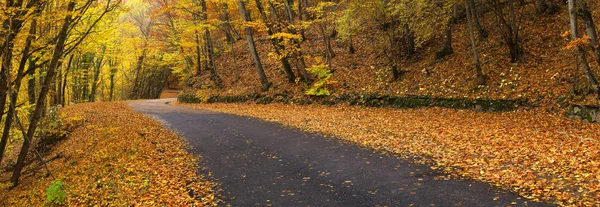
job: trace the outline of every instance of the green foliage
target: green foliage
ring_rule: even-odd
[[[66,201],[66,192],[64,188],[62,180],[56,180],[52,182],[52,183],[46,190],[47,200],[47,204],[63,205]]]
[[[331,80],[332,75],[331,71],[327,69],[328,65],[324,64],[319,64],[321,65],[313,65],[312,67],[305,69],[317,77],[318,79],[313,85],[313,86],[306,91],[305,94],[312,96],[327,96],[331,95],[331,94],[328,88],[329,87],[330,87],[337,82],[333,80]]]

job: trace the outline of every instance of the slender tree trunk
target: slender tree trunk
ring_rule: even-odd
[[[585,0],[579,0],[579,10],[578,14],[581,16],[584,21],[585,26],[586,30],[586,33],[590,39],[590,43],[589,44],[592,51],[595,59],[598,64],[600,64],[600,50],[598,47],[598,43],[597,32],[593,17],[591,12]]]
[[[208,28],[204,28],[204,38],[206,49],[206,62],[211,73],[211,79],[215,84],[218,88],[223,88],[223,81],[221,77],[218,72],[218,70],[214,61],[214,57],[213,42],[211,36],[210,31]],[[207,7],[206,2],[205,0],[200,0],[200,4],[202,11],[202,20],[204,21],[208,21]]]
[[[260,80],[262,85],[262,89],[263,91],[267,91],[270,87],[272,85],[268,81],[261,62],[257,52],[253,36],[253,32],[251,27],[247,26],[243,26],[246,28],[244,28],[246,35],[247,43],[257,71]],[[246,10],[245,3],[241,0],[237,0],[238,6],[240,12],[240,16],[241,16],[244,22],[250,22],[250,18],[247,11]]]
[[[131,99],[135,99],[139,97],[137,93],[138,93],[139,81],[143,68],[144,61],[147,54],[147,48],[146,50],[147,44],[146,42],[144,45],[144,48],[142,52],[142,55],[138,57],[138,59],[135,72],[135,78],[134,82],[133,91],[130,97]]]
[[[94,66],[94,74],[91,91],[89,97],[89,102],[95,102],[97,89],[98,85],[99,77],[100,77],[102,64],[104,60],[104,56],[106,51],[106,46],[102,46],[102,52],[101,56],[97,58],[96,63]]]
[[[30,105],[31,105],[35,104],[36,100],[36,96],[35,98],[36,92],[36,83],[35,74],[36,70],[32,69],[36,66],[35,62],[37,61],[33,60],[30,60],[29,63],[29,67],[27,72],[28,80],[28,87],[27,85],[28,91],[28,100]]]
[[[578,45],[577,48],[577,52],[579,56],[581,67],[589,82],[594,92],[597,96],[597,98],[600,98],[600,93],[598,82],[594,74],[591,70],[588,63],[585,51],[583,47]],[[576,0],[569,0],[568,2],[570,22],[570,27],[573,41],[580,37],[578,37],[578,29],[577,14],[576,10],[577,4]]]
[[[114,92],[114,88],[115,84],[114,79],[115,73],[111,72],[109,79],[110,79],[109,100],[110,101],[112,102],[113,100]]]
[[[295,75],[291,69],[291,65],[287,59],[287,55],[282,55],[285,53],[285,49],[281,44],[280,46],[279,41],[273,38],[270,38],[271,42],[275,49],[275,51],[281,63],[288,80],[288,82],[293,83],[294,83],[295,79]],[[273,26],[266,16],[264,9],[260,0],[255,0],[256,6],[260,14],[262,19],[266,25],[267,27],[267,32],[269,36],[273,35],[275,31]]]
[[[450,21],[445,31],[445,35],[444,48],[447,52],[448,54],[452,54],[453,53],[452,42],[452,21]]]
[[[404,26],[404,40],[406,45],[405,46],[405,55],[407,56],[411,56],[415,51],[415,42],[414,44],[415,39],[414,34],[407,23]]]
[[[16,35],[12,35],[18,31],[10,31],[3,47],[4,51],[2,57],[2,64],[0,67],[0,119],[4,115],[5,111],[6,102],[7,102],[8,89],[10,82],[9,77],[10,71],[12,67],[12,63],[14,44],[13,40]],[[10,28],[12,29],[12,25]]]
[[[437,58],[440,59],[446,56],[450,55],[454,53],[452,46],[452,28],[454,20],[452,18],[448,21],[447,26],[445,32],[444,44],[442,48],[442,50],[437,53]]]
[[[235,48],[233,43],[230,43],[231,50],[231,54],[233,59],[235,73],[235,77],[234,78],[233,83],[237,83],[239,81],[240,77],[240,71],[239,69],[237,57],[234,51]]]
[[[2,59],[2,63],[0,67],[0,118],[4,115],[8,89],[10,80],[9,79],[9,74],[12,67],[11,62],[13,58],[14,41],[18,33],[20,32],[24,22],[24,16],[27,15],[28,8],[39,5],[37,0],[32,0],[25,5],[23,0],[15,1],[10,1],[6,1],[2,8],[12,10],[12,16],[5,19],[2,25],[2,32],[0,32],[1,38],[5,38],[2,45],[0,47],[0,56]]]
[[[62,89],[62,76],[63,74],[62,69],[60,66],[57,70],[56,76],[54,82],[56,86],[55,89],[55,91],[52,102],[52,105],[59,105],[62,98],[60,97],[62,93],[61,91]]]
[[[67,83],[69,71],[71,70],[71,67],[74,55],[70,55],[70,57],[68,61],[67,67],[65,70],[64,78],[63,78],[62,82],[61,99],[61,104],[64,106],[66,106],[66,95]]]
[[[290,24],[293,24],[295,20],[294,13],[291,7],[292,2],[290,1],[292,0],[284,0],[286,15],[287,13],[288,22],[289,20]]]
[[[195,54],[196,52],[196,67],[195,76],[200,76],[202,73],[202,51],[200,41],[199,32],[197,29],[195,32],[195,37],[196,49]]]
[[[297,64],[296,65],[297,73],[303,81],[307,82],[311,81],[307,71],[306,70],[306,64],[304,58],[304,56],[302,50],[302,41],[298,40],[294,40],[293,42],[298,49],[295,53]],[[303,36],[303,32],[300,30],[294,29],[296,28],[288,25],[294,25],[296,20],[295,19],[295,14],[291,7],[292,3],[292,0],[285,0],[285,8],[288,20],[288,24],[287,29],[289,33],[296,34]],[[298,15],[299,18],[301,18],[301,15]]]
[[[477,79],[477,84],[480,85],[484,85],[486,84],[486,80],[485,76],[482,71],[477,50],[476,43],[474,36],[473,25],[473,18],[470,6],[467,3],[465,6],[466,8],[469,30],[471,45],[474,61],[476,71]]]
[[[22,81],[29,56],[30,49],[31,45],[36,33],[37,22],[34,18],[31,23],[29,34],[26,40],[17,72],[17,75],[14,81],[14,89],[10,95],[10,100],[12,104],[16,105],[20,88]],[[9,109],[5,121],[1,139],[0,140],[0,165],[2,162],[3,156],[5,152],[6,144],[7,146],[10,130],[11,126],[12,128],[13,115],[15,111],[14,107],[9,107]]]
[[[355,52],[355,50],[353,42],[353,38],[351,35],[348,39],[349,46],[348,49],[350,54],[354,54]]]
[[[307,20],[308,18],[308,14],[305,10],[305,4],[303,0],[299,0],[297,1],[298,19],[300,21]],[[301,30],[299,32],[301,36],[303,41],[307,40],[303,29],[299,29]]]
[[[519,29],[517,23],[517,18],[514,5],[514,0],[509,0],[510,4],[511,25],[512,37],[511,58],[511,62],[516,62],[521,56],[523,52],[523,50],[521,46],[519,34]]]
[[[45,103],[51,82],[53,78],[65,48],[65,44],[67,37],[67,33],[72,23],[72,13],[75,7],[75,2],[71,0],[68,5],[67,12],[68,12],[61,29],[57,37],[57,41],[46,77],[42,86],[40,94],[27,132],[27,136],[24,141],[15,166],[11,180],[13,186],[17,186],[25,161],[26,155],[28,154],[29,148],[39,121],[43,112]]]
[[[298,59],[299,63],[298,72],[301,77],[304,80],[302,81],[310,82],[311,80],[311,79],[306,70],[306,65],[302,49],[299,49],[297,52]],[[298,42],[297,44],[302,44],[299,42]],[[298,46],[301,48],[301,46],[299,45]]]
[[[221,21],[223,21],[224,30],[225,30],[228,43],[229,42],[234,42],[241,39],[240,35],[239,34],[231,25],[230,19],[228,11],[228,7],[227,3],[221,3]],[[216,4],[215,7],[217,7]]]
[[[467,0],[471,9],[474,18],[473,19],[476,27],[479,33],[480,38],[486,39],[489,35],[482,21],[481,13],[477,7],[475,0]]]

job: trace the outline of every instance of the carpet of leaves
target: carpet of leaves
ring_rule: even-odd
[[[216,206],[218,200],[215,196],[217,185],[197,173],[199,169],[197,158],[186,152],[185,145],[176,134],[162,127],[161,123],[132,110],[126,103],[92,103],[72,106],[61,110],[61,114],[67,119],[79,121],[83,123],[64,141],[55,146],[54,151],[47,157],[60,157],[48,163],[54,177],[64,180],[67,195],[66,206]],[[52,177],[45,175],[44,169],[35,162],[26,168],[20,186],[10,191],[0,188],[0,204],[11,206],[43,206],[46,201],[45,189],[53,182]],[[0,177],[0,181],[8,180],[9,173],[2,173]]]
[[[530,199],[542,201],[568,206],[600,206],[600,144],[599,125],[570,120],[544,112],[540,109],[533,110],[499,113],[485,113],[466,110],[457,110],[437,108],[405,109],[391,109],[338,106],[334,107],[314,105],[305,106],[280,104],[259,105],[253,104],[181,104],[186,106],[258,118],[309,131],[332,135],[355,144],[412,159],[443,171],[450,177],[459,178],[468,178],[491,183]]]
[[[586,77],[578,66],[576,52],[565,48],[569,43],[569,39],[561,36],[568,28],[568,15],[566,5],[559,4],[560,12],[550,15],[537,15],[533,4],[527,4],[518,9],[520,33],[525,51],[524,58],[516,63],[510,63],[509,52],[501,35],[501,27],[497,26],[493,12],[483,13],[483,18],[490,35],[487,39],[476,38],[483,71],[488,78],[486,86],[477,86],[470,41],[466,23],[454,24],[452,45],[455,53],[441,60],[437,60],[435,52],[442,48],[443,40],[432,40],[424,45],[413,58],[403,61],[401,68],[403,75],[399,80],[393,81],[390,68],[380,48],[373,47],[373,41],[379,41],[369,34],[359,34],[353,38],[356,53],[348,53],[348,41],[334,37],[332,47],[336,54],[331,66],[334,71],[332,79],[338,82],[338,86],[330,90],[334,94],[359,93],[374,93],[399,96],[416,95],[423,95],[448,98],[526,99],[540,106],[558,108],[563,102],[598,105],[600,102],[590,95]],[[245,41],[239,41],[234,44],[233,51],[217,57],[216,63],[225,85],[224,89],[219,91],[219,95],[230,96],[260,93],[261,86]],[[268,56],[269,52],[275,51],[265,33],[257,33],[255,37],[260,57],[268,79],[273,85],[268,93],[272,96],[276,94],[285,94],[302,97],[311,84],[289,84],[278,60]],[[324,40],[316,28],[308,28],[305,34],[306,38],[303,44],[303,52],[306,56],[306,66],[318,64],[317,59],[321,59],[325,50]],[[202,84],[210,84],[210,75],[206,72],[193,88],[203,88]],[[591,0],[590,5],[593,10],[598,10],[598,3]],[[599,66],[592,61],[591,68],[597,73]],[[600,15],[595,15],[595,22],[599,22]]]

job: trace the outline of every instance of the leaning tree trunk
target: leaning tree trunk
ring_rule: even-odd
[[[28,101],[30,105],[34,105],[36,101],[36,96],[35,98],[36,92],[36,83],[35,74],[36,70],[32,69],[36,66],[35,62],[37,61],[37,58],[34,58],[34,60],[29,60],[29,67],[27,72],[28,80],[27,88],[28,96]]]
[[[17,186],[22,169],[24,167],[25,159],[28,153],[38,123],[40,119],[45,106],[45,103],[51,82],[54,76],[65,48],[65,44],[68,34],[67,34],[73,19],[71,14],[75,8],[75,2],[71,0],[68,5],[67,12],[68,12],[61,29],[58,35],[56,44],[47,74],[44,80],[41,90],[34,112],[30,121],[29,127],[20,152],[11,179],[13,186]]]
[[[267,91],[271,85],[268,81],[261,62],[257,52],[253,36],[252,28],[248,26],[243,26],[246,34],[247,43],[256,68],[258,74],[260,79],[263,91]],[[248,12],[246,10],[245,3],[241,0],[237,0],[239,11],[243,21],[246,22],[251,22]]]
[[[29,34],[26,40],[25,45],[22,52],[22,55],[17,72],[17,75],[14,81],[14,89],[10,95],[10,100],[11,104],[16,104],[18,97],[18,95],[24,74],[28,58],[29,58],[31,45],[36,33],[37,22],[34,18],[31,23]],[[15,108],[10,106],[5,120],[1,139],[0,140],[0,164],[1,164],[10,133],[10,128],[12,127],[13,115],[15,112]]]
[[[477,79],[477,84],[480,85],[484,85],[486,84],[486,80],[485,76],[482,71],[475,40],[474,36],[473,25],[473,13],[469,5],[467,4],[466,3],[467,20],[469,28],[469,32],[471,45],[474,61],[476,71]]]
[[[579,12],[578,12],[584,21],[585,26],[587,35],[590,39],[590,43],[589,44],[592,51],[595,59],[598,64],[600,64],[600,50],[598,47],[598,43],[597,32],[592,14],[585,0],[581,0],[578,2],[580,6],[579,8]]]
[[[139,97],[137,93],[140,91],[138,89],[140,78],[143,68],[144,61],[146,57],[147,53],[147,43],[145,43],[142,51],[142,55],[138,57],[135,73],[135,78],[134,82],[133,91],[130,97],[132,99],[140,98]]]
[[[285,53],[285,48],[279,44],[279,41],[273,38],[270,38],[271,42],[275,49],[275,51],[282,65],[284,71],[287,77],[289,83],[294,83],[295,79],[295,75],[291,69],[291,65],[288,60],[283,54]],[[269,36],[273,36],[275,31],[274,32],[274,27],[268,19],[265,13],[264,9],[260,0],[256,0],[256,7],[260,14],[262,19],[266,25],[267,27],[267,33]]]
[[[580,61],[581,67],[588,80],[591,85],[594,92],[597,96],[598,99],[600,97],[598,82],[594,74],[591,70],[586,56],[586,52],[582,46],[578,45],[577,44],[576,48]],[[577,4],[576,0],[569,0],[568,2],[570,22],[570,27],[573,40],[575,40],[580,37],[578,37],[578,25],[577,19],[576,4]]]
[[[311,81],[307,71],[306,70],[306,65],[303,54],[302,49],[302,40],[293,40],[294,45],[298,48],[295,53],[297,64],[296,70],[298,75],[300,76],[303,81],[307,82]],[[295,25],[295,14],[291,7],[292,3],[292,0],[285,0],[284,2],[285,6],[285,10],[287,15],[288,21],[287,30],[289,33],[296,34],[303,36],[302,31],[297,29],[293,26],[288,25]],[[301,21],[301,15],[298,15],[298,16]]]
[[[3,20],[2,31],[0,31],[1,38],[3,38],[2,43],[0,46],[0,56],[2,59],[2,63],[0,67],[0,118],[4,115],[8,92],[8,88],[10,81],[9,76],[12,65],[11,64],[13,58],[14,42],[23,25],[25,17],[30,8],[38,6],[38,0],[31,0],[25,5],[23,5],[24,1],[6,1],[2,8],[12,10],[12,16]]]

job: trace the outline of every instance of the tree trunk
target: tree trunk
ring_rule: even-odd
[[[109,96],[109,101],[113,102],[114,92],[114,88],[115,84],[114,79],[115,73],[111,72],[109,79],[110,79],[110,83]]]
[[[331,37],[329,33],[327,32],[327,28],[326,23],[322,23],[324,24],[318,26],[320,30],[322,36],[323,36],[326,48],[325,55],[326,53],[326,58],[329,66],[331,67],[332,60],[336,55],[334,52],[332,47],[331,46]]]
[[[512,41],[511,46],[512,44],[511,51],[511,62],[516,62],[521,56],[523,52],[523,50],[521,46],[519,34],[519,30],[516,19],[518,19],[517,18],[514,5],[514,0],[510,0],[511,24],[512,37]]]
[[[493,0],[492,3],[493,3],[492,8],[496,16],[496,21],[503,39],[505,43],[509,50],[510,60],[513,63],[519,60],[523,53],[523,50],[519,33],[519,29],[517,23],[517,18],[514,4],[514,0],[508,0],[508,14],[505,14],[504,7],[504,3],[502,3],[498,0]]]
[[[355,52],[355,50],[353,42],[353,38],[351,35],[348,39],[349,45],[348,49],[350,54],[354,54]]]
[[[200,42],[199,31],[197,30],[195,30],[195,46],[196,52],[195,50],[196,56],[196,67],[195,76],[200,76],[202,73],[202,51]]]
[[[68,76],[69,72],[71,69],[72,62],[74,55],[71,55],[68,62],[67,67],[65,70],[64,78],[63,78],[62,82],[61,96],[61,100],[60,100],[62,105],[65,106],[66,106],[66,98],[65,93],[66,95],[67,84]]]
[[[101,56],[97,58],[96,63],[94,66],[94,74],[91,91],[89,97],[89,102],[95,102],[96,98],[96,94],[98,85],[99,77],[100,77],[102,64],[104,60],[104,56],[106,51],[106,46],[102,46],[102,52]]]
[[[299,74],[303,81],[308,82],[312,81],[306,70],[306,65],[302,49],[299,49],[297,52],[297,58],[299,62],[299,66],[297,69]],[[299,47],[301,48],[300,42],[297,42],[298,46]]]
[[[579,56],[581,67],[589,82],[594,92],[597,96],[597,98],[600,98],[600,92],[597,79],[594,74],[591,70],[587,61],[586,53],[583,47],[578,45],[577,48],[577,52]],[[577,4],[576,0],[569,0],[568,2],[570,22],[570,27],[573,41],[578,38],[578,28],[577,15],[576,10]]]
[[[260,79],[263,91],[267,91],[271,85],[268,81],[261,62],[257,52],[253,36],[252,28],[248,26],[243,26],[246,34],[247,43],[256,68],[258,74]],[[246,22],[251,22],[248,12],[246,10],[245,3],[241,0],[237,0],[239,11],[243,21]]]
[[[28,80],[28,87],[27,85],[28,91],[28,100],[30,105],[31,105],[35,104],[36,100],[36,96],[35,98],[36,92],[36,83],[35,74],[36,70],[32,69],[33,68],[35,67],[35,60],[30,60],[29,63],[29,67],[27,72]]]
[[[221,3],[221,21],[223,21],[225,32],[226,30],[227,40],[229,42],[234,42],[241,39],[240,35],[239,34],[231,25],[230,19],[228,11],[228,7],[227,3]]]
[[[14,41],[18,33],[20,32],[24,22],[24,16],[27,15],[28,9],[38,4],[38,0],[33,0],[27,3],[27,5],[23,5],[23,1],[6,1],[2,8],[10,10],[7,11],[12,11],[12,16],[4,20],[2,26],[2,31],[0,34],[4,38],[3,43],[0,48],[0,56],[2,59],[2,63],[0,67],[0,117],[4,116],[5,107],[7,99],[8,86],[10,81],[9,78],[9,74],[12,67],[11,62],[13,57]]]
[[[233,82],[233,83],[237,83],[239,81],[240,77],[240,72],[238,64],[238,61],[236,55],[234,51],[234,47],[235,48],[233,43],[230,43],[231,49],[231,53],[233,60],[234,65],[235,75]]]
[[[135,72],[135,78],[134,82],[133,91],[130,97],[131,99],[135,99],[139,97],[137,94],[138,93],[138,89],[140,76],[142,71],[145,58],[147,54],[147,48],[146,50],[147,44],[146,42],[142,51],[142,55],[138,57],[138,59]]]
[[[443,58],[454,53],[452,46],[452,28],[454,20],[452,18],[448,21],[447,26],[445,31],[445,35],[444,44],[441,50],[441,51],[438,52],[436,56],[439,59]]]
[[[585,26],[587,35],[590,39],[590,43],[589,44],[592,51],[595,59],[598,64],[600,64],[600,50],[598,47],[598,43],[597,32],[592,14],[585,0],[579,0],[579,9],[578,13],[580,17],[581,16],[584,21]]]
[[[14,89],[10,95],[10,100],[11,104],[16,105],[21,84],[24,76],[25,68],[28,59],[30,55],[29,54],[32,42],[36,34],[37,21],[34,18],[31,23],[29,34],[26,40],[22,53],[22,55],[14,82]],[[13,115],[15,111],[14,107],[9,107],[9,109],[5,121],[1,139],[0,140],[0,163],[1,165],[5,150],[8,140],[11,126],[12,128]]]
[[[407,23],[404,26],[404,34],[405,50],[405,54],[407,57],[412,55],[415,51],[415,42],[414,44],[415,39],[414,34]]]
[[[291,23],[289,24],[294,24],[295,19],[293,9],[292,11],[291,4],[291,0],[284,0],[286,15],[287,13],[288,21]]]
[[[75,2],[71,0],[68,5],[67,12],[68,12],[61,29],[57,37],[57,41],[46,77],[42,86],[40,94],[27,132],[27,137],[25,138],[15,166],[11,180],[13,186],[17,186],[21,172],[25,162],[26,155],[28,154],[29,148],[39,121],[43,112],[45,103],[51,82],[53,78],[65,48],[65,44],[68,34],[67,34],[72,22],[72,13],[75,7]]]
[[[270,37],[271,42],[275,49],[275,51],[282,65],[284,71],[287,77],[289,83],[294,83],[295,79],[295,75],[291,69],[291,65],[287,59],[287,55],[281,55],[285,53],[285,48],[281,45],[280,45],[278,40],[275,39]],[[260,0],[255,0],[256,6],[260,14],[262,19],[266,25],[267,27],[267,32],[269,36],[271,36],[275,34],[274,28],[270,21],[268,19],[265,12],[261,2]]]
[[[489,35],[482,21],[481,13],[477,7],[475,0],[468,0],[469,5],[473,14],[473,19],[476,27],[479,33],[480,38],[484,39],[488,37]]]
[[[214,53],[212,40],[211,36],[210,31],[208,28],[204,28],[204,38],[206,49],[206,62],[211,73],[211,79],[215,84],[218,88],[223,88],[223,81],[218,72],[218,68],[217,70],[216,65],[214,62]],[[200,4],[202,11],[202,20],[204,21],[208,21],[207,7],[206,2],[205,0],[200,0]]]
[[[486,78],[482,71],[477,50],[476,43],[474,36],[473,25],[473,17],[470,6],[465,1],[466,5],[465,4],[467,16],[470,38],[471,45],[474,61],[476,71],[477,79],[477,84],[480,85],[485,85],[486,83]]]

